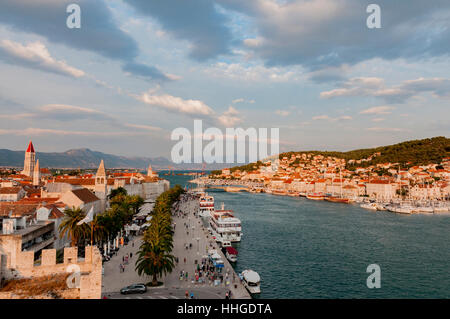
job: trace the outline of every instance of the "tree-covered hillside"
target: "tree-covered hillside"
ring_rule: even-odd
[[[443,137],[435,137],[426,139],[409,141],[387,146],[365,149],[354,150],[346,152],[311,151],[303,152],[293,152],[283,153],[279,155],[280,159],[284,157],[289,157],[293,154],[310,153],[317,155],[331,156],[348,160],[354,159],[355,160],[366,159],[376,153],[380,153],[380,155],[375,157],[370,161],[363,162],[358,166],[367,166],[380,163],[385,163],[389,162],[394,163],[410,163],[410,165],[420,165],[432,163],[440,163],[443,158],[450,156],[450,139]]]

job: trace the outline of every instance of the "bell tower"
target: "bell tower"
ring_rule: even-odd
[[[101,162],[97,171],[95,178],[95,194],[101,201],[101,206],[102,206],[101,210],[102,212],[106,209],[107,189],[107,178],[103,160],[101,160]]]
[[[35,164],[35,152],[34,147],[32,141],[30,141],[27,149],[25,153],[24,168],[21,174],[31,177],[33,177],[34,170]]]

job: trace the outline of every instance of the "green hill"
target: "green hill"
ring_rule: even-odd
[[[366,149],[359,149],[346,152],[321,151],[293,152],[283,153],[278,156],[281,158],[294,154],[305,153],[311,153],[317,155],[331,156],[348,160],[354,159],[355,160],[366,159],[376,153],[380,153],[380,155],[373,158],[371,161],[363,162],[357,166],[367,166],[380,163],[385,163],[389,162],[394,163],[400,163],[407,166],[422,165],[432,163],[440,163],[444,157],[450,157],[450,139],[443,137],[435,137],[426,139],[408,141],[392,145]]]
[[[408,141],[392,145],[373,148],[353,150],[345,152],[327,151],[293,151],[279,154],[279,158],[288,157],[295,155],[304,153],[308,154],[328,156],[346,159],[347,161],[352,159],[355,160],[366,159],[377,153],[381,154],[375,157],[370,161],[365,161],[358,164],[347,165],[347,168],[353,168],[357,166],[364,167],[376,164],[389,162],[394,163],[399,163],[406,167],[417,165],[423,165],[433,163],[440,163],[444,157],[450,157],[450,139],[445,137],[434,137],[425,139]],[[262,163],[251,163],[246,165],[233,167],[231,171],[239,170],[246,171],[257,169]],[[213,172],[217,174],[221,171]]]

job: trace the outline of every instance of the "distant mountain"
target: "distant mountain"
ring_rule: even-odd
[[[36,157],[40,162],[40,167],[59,168],[80,168],[84,169],[93,168],[97,168],[101,160],[103,159],[107,168],[127,168],[146,169],[150,163],[154,169],[166,169],[170,166],[182,170],[192,170],[190,169],[202,170],[202,164],[175,164],[166,158],[162,157],[149,158],[143,157],[130,157],[118,156],[95,151],[85,148],[82,149],[74,149],[59,153],[51,153],[37,152]],[[17,167],[23,167],[24,161],[24,155],[25,151],[13,151],[5,149],[0,149],[0,166]],[[219,169],[225,166],[221,164],[213,165],[207,165],[206,169]]]
[[[59,153],[51,153],[37,152],[36,157],[40,162],[41,167],[62,168],[97,168],[102,158],[105,162],[106,167],[111,168],[138,168],[142,169],[147,168],[150,163],[155,169],[166,168],[172,164],[169,160],[163,157],[150,158],[140,157],[130,157],[118,156],[90,150],[90,149],[85,148],[83,149],[74,149]],[[5,149],[0,149],[0,166],[5,166],[22,167],[24,160],[24,151],[13,151]]]

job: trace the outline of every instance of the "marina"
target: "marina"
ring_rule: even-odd
[[[226,208],[234,211],[234,215],[241,220],[244,234],[240,242],[232,245],[239,252],[237,262],[231,265],[238,274],[247,269],[255,270],[261,276],[261,298],[450,298],[450,285],[447,266],[450,254],[447,248],[450,237],[450,219],[448,214],[418,214],[399,214],[386,211],[370,211],[361,207],[356,203],[346,205],[325,201],[308,200],[304,197],[276,196],[265,193],[251,193],[247,192],[229,193],[222,190],[207,189],[208,194],[212,195],[217,203],[225,202]],[[366,285],[366,267],[373,263],[379,264],[382,270],[382,289],[374,290],[368,289]],[[171,184],[193,187],[186,176],[174,176],[171,180]]]

